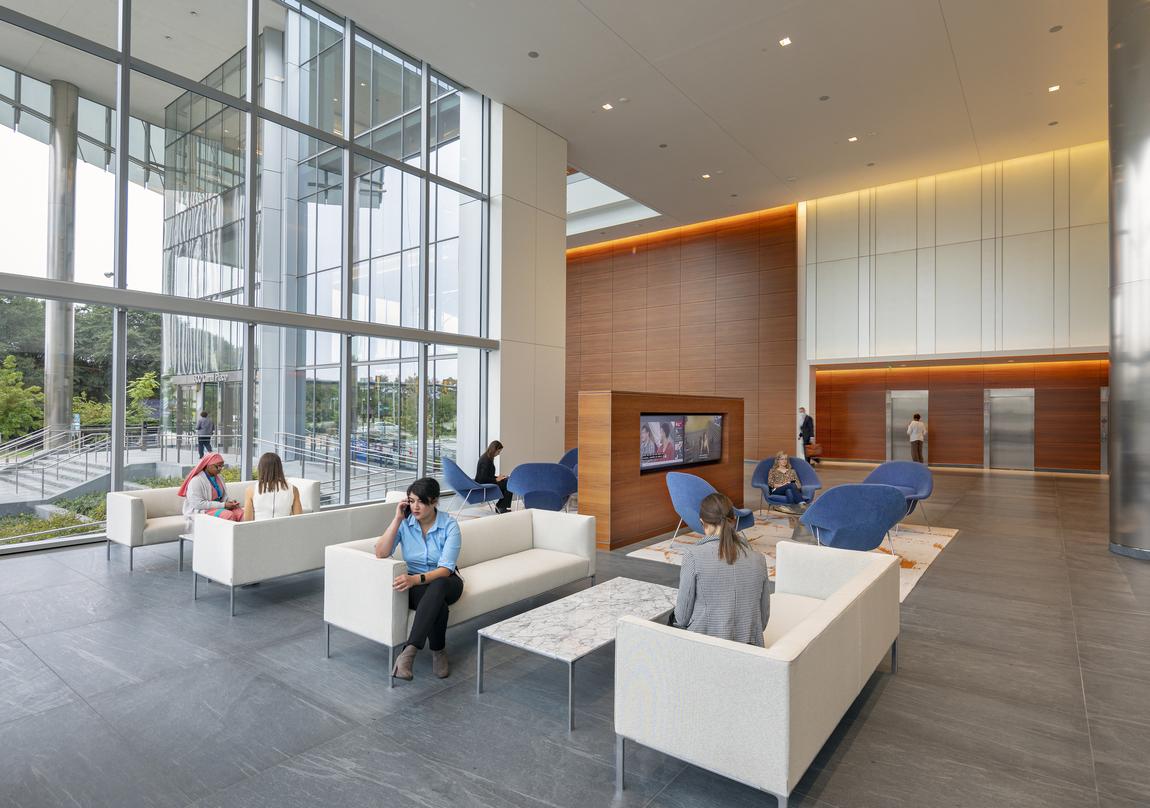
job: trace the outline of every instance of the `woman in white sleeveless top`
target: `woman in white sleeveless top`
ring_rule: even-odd
[[[300,514],[302,510],[298,489],[286,481],[280,457],[274,453],[266,453],[260,457],[258,465],[258,481],[249,487],[245,496],[244,513],[244,521],[253,521]]]

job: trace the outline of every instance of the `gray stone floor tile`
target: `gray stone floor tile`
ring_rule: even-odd
[[[128,613],[107,620],[25,638],[26,644],[81,696],[86,697],[121,686],[137,684],[172,670],[202,662],[222,658],[220,654],[187,641],[169,628],[156,621],[150,613]]]
[[[340,715],[334,707],[287,686],[267,674],[237,660],[223,660],[185,668],[161,680],[153,680],[134,687],[125,687],[90,698],[89,703],[124,739],[125,745],[142,758],[150,759],[155,769],[165,771],[191,799],[230,785],[352,729],[356,725]]]
[[[18,638],[70,628],[106,619],[153,605],[154,601],[142,596],[104,586],[86,579],[75,582],[0,596],[0,619]]]
[[[0,724],[41,713],[77,701],[77,696],[58,675],[20,641],[0,642]]]
[[[50,556],[32,553],[11,556],[3,559],[3,575],[0,575],[0,596],[40,589],[47,587],[85,581],[84,576]]]
[[[1141,680],[1098,670],[1086,669],[1082,673],[1087,711],[1092,720],[1096,718],[1111,718],[1137,722],[1150,725],[1150,695],[1146,679]]]
[[[1144,800],[1143,804],[1150,804],[1150,769],[1147,765],[1147,751],[1150,747],[1150,725],[1127,721],[1100,717],[1091,719],[1091,728],[1099,792],[1134,800]]]
[[[78,702],[0,726],[0,805],[4,808],[59,808],[63,806],[90,808],[177,808],[187,804],[189,798],[176,784],[163,765],[136,753],[97,715],[86,705]]]

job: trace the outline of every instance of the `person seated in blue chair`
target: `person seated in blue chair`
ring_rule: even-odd
[[[788,453],[781,451],[776,454],[774,463],[768,474],[767,483],[771,494],[785,496],[789,504],[786,508],[790,510],[800,510],[802,504],[801,483],[794,468],[790,465]]]
[[[726,495],[716,492],[705,497],[700,506],[700,519],[704,528],[704,538],[684,549],[678,595],[672,624],[692,631],[741,643],[764,646],[763,633],[769,620],[770,602],[767,564],[765,558],[736,533],[737,516],[731,501]]]
[[[497,476],[494,462],[504,448],[502,443],[497,440],[493,440],[478,460],[475,477],[476,482],[482,484],[493,484],[498,485],[503,495],[497,502],[495,507],[497,513],[505,513],[510,510],[513,496],[508,490],[508,476]]]
[[[461,547],[461,531],[455,519],[437,508],[440,491],[439,483],[434,478],[421,478],[407,488],[407,499],[398,505],[393,520],[376,543],[374,550],[377,558],[389,557],[400,545],[408,572],[393,579],[394,591],[408,593],[409,606],[415,613],[408,640],[396,661],[392,676],[409,681],[413,678],[413,663],[417,652],[428,642],[431,648],[433,673],[439,678],[446,678],[450,671],[445,645],[450,605],[458,601],[465,585],[455,569]]]

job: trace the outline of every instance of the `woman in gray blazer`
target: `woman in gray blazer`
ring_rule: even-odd
[[[684,553],[674,617],[675,624],[689,630],[737,642],[764,646],[763,633],[768,622],[770,606],[767,564],[764,557],[734,531],[737,519],[731,500],[721,493],[707,495],[700,505],[700,517],[705,533],[704,539],[688,547]]]

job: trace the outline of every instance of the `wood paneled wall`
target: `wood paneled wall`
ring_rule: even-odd
[[[987,388],[1035,388],[1035,468],[1095,471],[1100,469],[1100,389],[1109,384],[1107,359],[1036,362],[1023,361],[889,368],[816,369],[816,432],[826,457],[878,461],[886,459],[886,390],[929,389],[928,430],[930,463],[981,466],[983,462],[983,391]]]
[[[581,390],[608,390],[741,397],[745,404],[744,446],[747,458],[760,458],[795,445],[797,208],[793,205],[568,251],[567,270],[566,445],[575,446],[578,438],[578,395]]]
[[[724,415],[722,461],[681,469],[706,480],[719,491],[728,495],[737,507],[743,506],[744,490],[743,439],[744,399],[609,391],[583,391],[578,398],[582,416],[578,439],[579,513],[596,516],[596,542],[601,549],[609,550],[672,531],[679,519],[671,502],[666,483],[667,473],[676,469],[640,472],[639,429],[641,413],[703,413]]]

